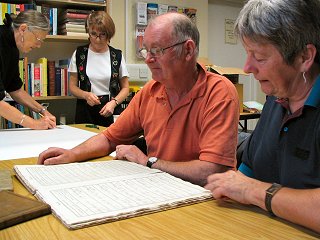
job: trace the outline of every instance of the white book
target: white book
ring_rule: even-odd
[[[67,37],[68,36],[79,37],[88,37],[88,34],[87,33],[77,32],[66,32]]]
[[[58,28],[57,24],[58,18],[57,20],[57,15],[58,9],[57,8],[53,8],[53,19],[52,28],[53,34],[51,35],[57,35],[57,26]]]
[[[184,181],[169,174],[156,169],[152,169],[132,162],[117,160],[109,160],[109,161],[74,163],[67,164],[46,166],[42,165],[15,165],[14,170],[18,178],[26,187],[33,194],[39,199],[50,205],[54,215],[61,220],[64,225],[70,229],[75,229],[97,224],[114,221],[141,215],[148,213],[160,211],[206,200],[212,198],[211,192],[197,185]]]
[[[164,4],[158,4],[158,15],[160,15],[164,14],[168,12],[168,5]]]

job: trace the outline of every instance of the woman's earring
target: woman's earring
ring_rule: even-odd
[[[307,81],[305,76],[305,72],[303,72],[303,78],[305,83],[305,85]]]

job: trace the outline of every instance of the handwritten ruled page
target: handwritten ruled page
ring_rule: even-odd
[[[159,170],[152,169],[130,162],[114,160],[115,161],[96,162],[72,164],[53,166],[53,168],[45,166],[15,166],[15,170],[19,176],[24,174],[26,179],[30,178],[38,179],[42,184],[42,186],[38,186],[36,196],[50,205],[55,215],[69,228],[73,229],[103,222],[113,221],[160,210],[170,208],[189,203],[211,198],[211,193],[203,188],[172,176]],[[59,179],[65,178],[59,186],[56,173],[59,172]],[[43,180],[47,177],[52,180]],[[52,181],[57,182],[47,184]],[[32,169],[38,169],[34,172]],[[64,171],[60,170],[65,167]],[[77,179],[78,176],[82,181]],[[49,169],[44,170],[40,168]]]
[[[41,187],[55,186],[59,185],[103,179],[108,179],[120,177],[125,177],[136,174],[148,174],[156,172],[160,172],[161,170],[145,168],[144,166],[130,162],[118,160],[112,161],[88,162],[45,166],[43,165],[16,165],[14,169],[17,173],[17,175],[24,183],[28,183],[27,188],[34,194],[35,190]]]

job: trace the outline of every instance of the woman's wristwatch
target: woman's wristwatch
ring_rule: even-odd
[[[112,98],[112,100],[114,100],[117,106],[119,105],[119,101],[115,98]]]
[[[266,191],[265,202],[265,206],[267,210],[270,214],[271,216],[275,216],[275,215],[272,210],[271,203],[272,199],[277,192],[282,188],[282,185],[275,183],[273,183]]]

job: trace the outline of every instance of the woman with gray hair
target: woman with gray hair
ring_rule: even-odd
[[[56,125],[56,118],[51,114],[41,105],[32,98],[28,93],[23,90],[23,83],[20,77],[18,64],[19,60],[19,51],[26,53],[30,52],[33,48],[40,48],[42,43],[51,28],[48,20],[45,16],[38,12],[33,10],[29,10],[19,13],[13,20],[9,14],[7,14],[4,20],[4,25],[0,25],[0,115],[6,119],[22,126],[34,129],[45,129],[54,128]],[[36,120],[27,116],[11,105],[4,100],[5,95],[5,91],[17,102],[30,109],[41,114],[43,116],[40,120]]]
[[[267,211],[271,214],[320,232],[320,96],[319,54],[320,42],[320,19],[318,15],[320,11],[320,0],[249,0],[242,9],[235,25],[235,31],[240,38],[247,53],[247,57],[244,69],[246,73],[252,73],[259,82],[262,90],[268,96],[260,119],[254,131],[248,141],[242,156],[242,163],[237,172],[231,171],[209,176],[206,188],[211,190],[216,199],[229,198],[245,204],[253,204]]]

